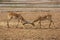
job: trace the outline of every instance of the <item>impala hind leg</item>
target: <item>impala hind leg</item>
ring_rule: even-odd
[[[8,28],[10,28],[9,23],[9,21],[13,18],[11,17],[8,21],[7,19],[7,24]]]

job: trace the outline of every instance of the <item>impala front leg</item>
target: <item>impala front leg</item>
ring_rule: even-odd
[[[54,21],[52,21],[52,22],[55,28],[55,26]]]
[[[41,29],[41,20],[39,20],[40,27]]]
[[[18,23],[16,27],[17,29],[19,24],[20,20],[21,19],[18,19]]]
[[[53,20],[51,20],[49,26],[50,28],[51,24],[52,23],[55,28],[55,26]]]
[[[54,21],[50,20],[49,28],[51,28],[51,23]]]

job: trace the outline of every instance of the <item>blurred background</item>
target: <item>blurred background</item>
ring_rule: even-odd
[[[17,2],[21,1],[28,2],[26,1],[33,2],[31,1],[36,2],[38,1],[39,3],[39,1],[42,2],[54,1],[58,1],[59,3],[60,0],[0,0],[0,2]]]

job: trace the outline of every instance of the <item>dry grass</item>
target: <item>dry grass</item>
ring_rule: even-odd
[[[2,14],[0,12],[1,16],[0,17],[1,18],[1,21],[0,21],[0,40],[42,40],[43,38],[44,40],[49,40],[49,38],[54,37],[55,38],[57,37],[57,40],[60,40],[59,38],[60,38],[60,29],[35,29],[40,27],[39,24],[37,22],[35,23],[36,26],[33,27],[32,25],[29,24],[24,26],[20,23],[20,25],[18,26],[18,28],[15,28],[17,23],[17,20],[14,21],[14,19],[10,21],[10,28],[7,28],[6,21],[7,20],[7,13],[5,13],[3,12]],[[43,13],[43,12],[41,13],[41,12],[33,12],[31,13],[31,12],[27,12],[25,13],[25,12],[22,13],[22,12],[17,12],[20,13],[25,19],[31,22],[36,19],[38,16],[43,16],[46,15],[47,13]],[[53,16],[53,20],[55,24],[55,27],[58,27],[59,28],[60,27],[60,13],[57,12],[57,13],[50,13]],[[48,21],[43,21],[42,24],[43,25],[42,28],[49,28],[48,25],[50,23]],[[51,27],[54,28],[53,25]],[[51,38],[50,40],[52,40]],[[23,28],[23,29],[20,29]],[[3,17],[3,16],[5,16]],[[14,21],[14,22],[13,21]],[[16,22],[15,21],[16,21]]]

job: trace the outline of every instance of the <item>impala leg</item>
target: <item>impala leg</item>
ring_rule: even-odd
[[[41,20],[39,21],[40,27],[41,29]]]
[[[54,21],[52,21],[54,28],[55,26]]]
[[[51,28],[50,25],[51,27],[52,20],[50,20],[49,28]]]
[[[13,18],[11,17],[8,21],[7,19],[7,24],[8,28],[10,28],[9,25],[9,21]]]
[[[20,20],[21,19],[18,19],[18,23],[16,27],[17,29],[19,24]]]
[[[49,29],[51,25],[51,24],[52,22],[55,28],[55,26],[53,20],[50,20]]]
[[[7,20],[7,25],[9,29],[9,20]]]

